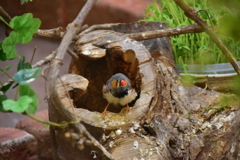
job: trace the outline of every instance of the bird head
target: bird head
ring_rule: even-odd
[[[120,87],[125,87],[129,84],[128,83],[126,79],[114,79],[111,81],[111,85],[113,89],[116,89]]]
[[[114,96],[120,97],[125,95],[129,88],[130,86],[131,88],[131,83],[129,79],[123,74],[122,73],[118,73],[114,75],[113,75],[109,80],[107,84],[110,91]]]

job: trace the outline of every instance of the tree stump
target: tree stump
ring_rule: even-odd
[[[68,75],[64,75],[57,83],[58,93],[57,97],[63,105],[63,107],[55,106],[50,103],[50,119],[57,122],[66,121],[72,121],[79,119],[84,123],[89,132],[110,152],[115,159],[190,159],[236,159],[238,155],[239,120],[235,118],[239,113],[238,108],[239,104],[235,100],[230,103],[224,103],[223,98],[230,100],[236,98],[234,95],[226,95],[214,91],[210,91],[194,86],[187,86],[182,84],[174,63],[169,38],[165,37],[160,39],[151,40],[140,43],[127,37],[124,33],[135,31],[139,32],[157,27],[162,29],[168,27],[163,23],[135,23],[133,28],[129,29],[129,24],[121,24],[116,28],[112,28],[116,31],[99,30],[90,32],[82,36],[75,44],[75,51],[79,57],[78,59],[73,59],[70,66]],[[58,150],[61,159],[107,159],[101,151],[92,144],[87,141],[81,133],[72,126],[65,129],[57,129],[56,138],[58,142]],[[106,116],[101,114],[108,102],[103,98],[102,91],[103,84],[114,74],[119,72],[123,73],[129,77],[134,87],[138,93],[138,98],[134,103],[132,109],[127,113],[123,112],[121,107],[110,106],[109,111]],[[230,110],[223,110],[217,114],[217,106],[231,107]],[[159,42],[153,46],[154,42]],[[146,24],[147,28],[143,27]]]

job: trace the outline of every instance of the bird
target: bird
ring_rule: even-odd
[[[130,108],[128,104],[134,100],[137,96],[137,92],[132,88],[131,83],[131,82],[128,77],[121,73],[118,73],[114,75],[107,81],[106,85],[103,85],[103,90],[102,88],[103,97],[109,102],[102,113],[106,115],[109,104],[119,105],[117,104],[119,104],[123,106],[127,106],[125,108],[126,112],[128,112]]]

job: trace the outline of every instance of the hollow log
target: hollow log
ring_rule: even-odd
[[[65,121],[74,121],[78,119],[85,125],[88,130],[112,155],[116,159],[186,159],[235,159],[238,157],[239,135],[239,121],[236,117],[240,114],[238,110],[239,103],[236,99],[235,95],[221,93],[183,84],[181,79],[178,75],[171,51],[170,42],[168,37],[141,42],[136,41],[129,38],[124,34],[135,31],[153,29],[158,26],[162,29],[168,27],[163,23],[135,23],[133,29],[129,29],[129,24],[120,24],[118,28],[112,28],[116,31],[99,30],[90,32],[82,36],[75,44],[75,51],[79,58],[72,60],[69,70],[69,74],[63,76],[57,81],[58,93],[57,97],[61,101],[64,107],[55,106],[51,106],[50,114],[51,120],[58,122]],[[77,130],[72,125],[64,129],[55,129],[57,142],[58,142],[57,148],[61,159],[108,159],[101,150],[91,143]],[[138,97],[129,112],[125,113],[121,106],[110,106],[109,111],[106,115],[101,114],[108,102],[103,98],[102,91],[103,84],[114,74],[119,72],[123,73],[129,77],[135,89],[138,93]]]

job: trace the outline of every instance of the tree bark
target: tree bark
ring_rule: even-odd
[[[133,28],[126,24],[121,24],[112,31],[100,30],[90,32],[84,35],[76,42],[75,51],[79,58],[72,60],[69,71],[71,73],[62,77],[56,84],[61,103],[63,104],[59,116],[55,116],[54,121],[60,122],[64,120],[69,121],[80,119],[90,133],[101,143],[114,159],[138,159],[142,158],[151,159],[237,159],[238,155],[239,139],[239,121],[236,117],[240,114],[238,110],[239,103],[235,100],[236,96],[229,94],[227,95],[213,91],[205,90],[195,86],[190,86],[182,84],[173,59],[171,48],[170,39],[167,37],[138,42],[129,38],[123,33],[141,32],[146,30],[163,29],[167,27],[164,23],[139,23],[132,24]],[[58,129],[56,136],[58,143],[58,150],[60,151],[62,159],[91,159],[95,158],[102,159],[110,159],[105,156],[104,151],[99,149],[85,137],[74,126],[64,129]],[[109,111],[105,117],[101,113],[108,102],[102,97],[102,87],[111,76],[117,72],[121,72],[127,75],[133,83],[133,87],[139,92],[138,98],[129,113],[125,113],[121,107],[116,107],[110,106]],[[223,107],[231,108],[226,110]],[[216,111],[221,108],[221,112]],[[56,109],[55,114],[59,113]]]

